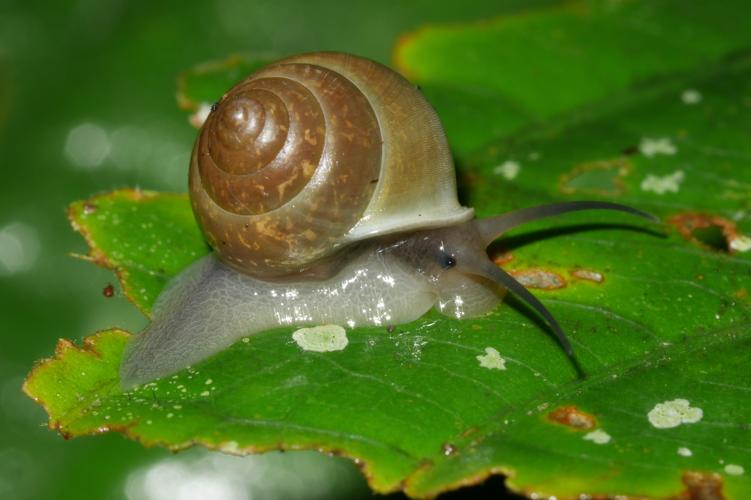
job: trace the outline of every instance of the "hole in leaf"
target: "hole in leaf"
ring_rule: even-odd
[[[668,219],[668,223],[675,227],[684,238],[704,248],[715,251],[730,253],[734,252],[733,242],[741,238],[738,233],[734,222],[718,216],[688,212],[674,215]]]
[[[693,235],[698,241],[714,250],[728,252],[729,248],[728,242],[723,233],[723,228],[717,225],[712,225],[705,228],[698,228],[693,231]]]

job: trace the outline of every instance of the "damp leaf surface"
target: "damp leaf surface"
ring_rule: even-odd
[[[328,352],[305,351],[292,336],[299,327],[277,329],[250,337],[188,370],[124,393],[119,389],[118,366],[130,333],[112,329],[89,337],[81,347],[61,340],[53,357],[38,364],[25,382],[25,391],[47,409],[50,426],[68,437],[118,431],[143,443],[179,449],[196,444],[232,453],[313,448],[358,459],[372,487],[379,493],[403,489],[411,496],[428,497],[503,472],[515,491],[567,497],[583,495],[673,497],[704,486],[732,499],[751,496],[749,432],[751,381],[751,252],[742,244],[751,234],[751,86],[751,53],[733,52],[740,41],[714,34],[719,14],[704,4],[686,9],[707,22],[699,30],[678,10],[671,47],[659,45],[659,28],[670,25],[660,4],[627,1],[610,6],[622,15],[572,4],[480,26],[425,29],[410,44],[421,38],[469,53],[500,42],[487,42],[488,28],[532,52],[617,58],[625,32],[643,56],[619,59],[621,67],[611,81],[579,82],[581,66],[561,64],[554,76],[579,88],[553,98],[533,87],[534,103],[522,91],[508,92],[497,83],[529,70],[521,56],[475,77],[523,111],[525,128],[521,132],[498,116],[491,134],[467,142],[459,136],[463,200],[484,215],[552,201],[600,197],[654,212],[665,225],[649,225],[615,213],[580,213],[530,225],[507,234],[492,251],[510,272],[531,277],[528,285],[558,319],[570,337],[586,378],[579,377],[544,324],[512,298],[490,315],[472,320],[454,320],[432,313],[411,324],[346,330],[346,348]],[[89,241],[91,260],[117,272],[126,294],[146,315],[169,278],[208,251],[196,228],[186,196],[125,190],[74,203],[69,212],[74,226]],[[414,51],[399,62],[429,82],[467,84],[449,73],[472,61],[455,57],[452,68],[427,71]],[[527,36],[558,25],[561,43]],[[466,123],[449,109],[444,117],[450,133]],[[457,93],[455,106],[475,107],[476,101]],[[603,21],[595,34],[575,24]],[[513,176],[506,175],[509,160],[518,164]]]
[[[89,248],[88,255],[82,257],[113,270],[119,279],[125,295],[147,316],[154,301],[167,282],[182,269],[209,250],[194,220],[187,194],[157,193],[132,189],[123,189],[73,203],[69,206],[67,214],[71,224],[87,241]]]
[[[429,26],[402,37],[395,51],[396,67],[421,87],[442,118],[455,152],[464,155],[494,139],[578,109],[585,111],[595,102],[597,110],[608,106],[611,99],[627,97],[635,87],[643,87],[645,82],[654,87],[680,73],[717,62],[729,54],[746,48],[751,41],[746,25],[749,6],[740,0],[727,3],[721,8],[709,2],[650,1],[604,2],[575,0],[552,6],[535,8],[472,25]],[[697,100],[696,94],[688,94],[688,101]]]

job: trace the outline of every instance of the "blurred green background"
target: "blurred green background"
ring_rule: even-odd
[[[120,294],[105,299],[102,289],[114,280],[111,273],[69,256],[70,252],[86,253],[82,239],[70,229],[64,211],[70,201],[126,185],[155,190],[185,191],[187,165],[195,132],[175,104],[176,76],[193,65],[239,52],[280,55],[317,50],[344,50],[390,64],[398,36],[426,24],[480,20],[547,2],[480,0],[446,2],[385,0],[371,1],[222,0],[217,2],[82,0],[78,1],[0,1],[0,159],[2,178],[0,197],[0,300],[4,330],[0,358],[0,499],[65,498],[87,499],[120,498],[174,499],[323,498],[369,496],[365,483],[351,463],[311,453],[273,454],[243,459],[193,450],[175,456],[163,449],[145,449],[117,434],[66,441],[46,427],[46,413],[20,392],[23,378],[36,359],[51,355],[57,338],[78,340],[95,331],[116,325],[137,332],[146,321]]]

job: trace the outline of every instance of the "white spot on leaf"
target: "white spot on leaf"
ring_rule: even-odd
[[[677,152],[677,148],[672,142],[670,138],[659,138],[655,139],[647,138],[643,138],[640,143],[639,148],[640,152],[647,157],[651,157],[662,154],[663,155],[675,155]]]
[[[688,448],[684,447],[680,447],[677,451],[677,454],[684,457],[689,457],[693,455],[692,451]]]
[[[667,192],[678,192],[679,188],[685,177],[683,170],[677,170],[671,174],[664,176],[657,176],[650,174],[641,182],[641,189],[644,191],[651,191],[661,195]]]
[[[751,237],[744,235],[737,235],[729,241],[729,245],[730,249],[741,252],[745,252],[751,250]]]
[[[520,163],[510,160],[508,160],[503,163],[497,166],[493,169],[493,173],[504,177],[509,180],[514,179],[518,174],[520,170]]]
[[[701,420],[703,416],[703,409],[696,407],[691,407],[689,401],[685,399],[674,399],[676,400],[666,401],[662,403],[658,403],[647,415],[649,421],[655,428],[662,429],[677,427],[682,424],[686,424],[695,423]]]
[[[348,341],[345,329],[338,325],[323,325],[309,328],[301,328],[294,332],[292,336],[298,346],[307,351],[320,352],[338,351],[342,350],[348,345]]]
[[[591,441],[597,444],[606,444],[611,441],[611,436],[606,432],[600,429],[592,431],[583,436],[583,439]]]
[[[501,357],[499,352],[495,349],[491,347],[485,347],[485,355],[480,355],[476,356],[477,361],[478,360],[481,367],[489,369],[505,370],[505,360]]]
[[[727,474],[732,475],[740,475],[744,474],[745,470],[742,466],[735,464],[729,464],[725,465],[724,470]]]

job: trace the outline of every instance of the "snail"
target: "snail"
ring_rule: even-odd
[[[126,389],[173,373],[217,353],[243,337],[279,326],[333,324],[350,326],[403,324],[417,319],[432,308],[452,318],[472,318],[494,310],[508,290],[543,316],[572,360],[573,350],[557,321],[535,296],[487,257],[487,246],[504,232],[523,223],[568,212],[589,209],[617,210],[653,220],[653,216],[631,207],[602,201],[575,201],[539,206],[481,219],[458,202],[454,167],[447,140],[438,116],[416,87],[388,67],[353,55],[324,52],[290,57],[259,70],[232,88],[214,105],[195,142],[189,172],[189,191],[194,215],[213,251],[171,280],[155,303],[151,324],[127,345],[120,371],[122,386]]]

